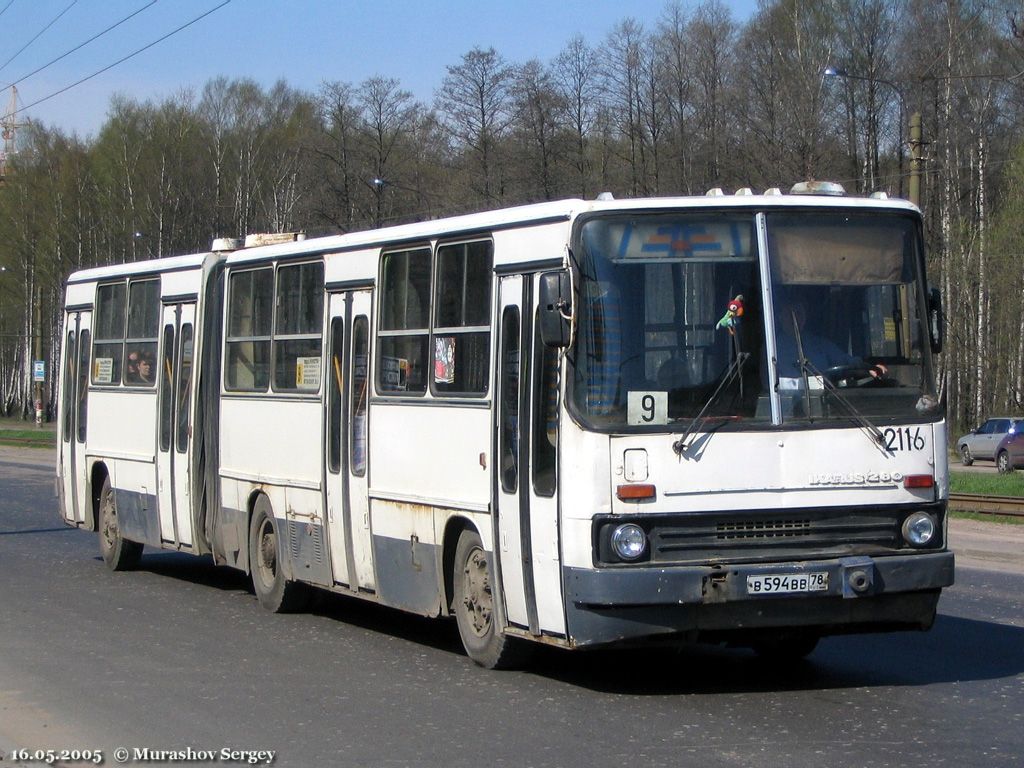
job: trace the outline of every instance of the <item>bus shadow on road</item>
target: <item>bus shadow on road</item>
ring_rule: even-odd
[[[213,587],[221,591],[240,592],[252,592],[249,577],[239,570],[214,565],[209,556],[198,556],[186,553],[151,551],[147,548],[136,570],[140,572],[146,572],[198,585]],[[94,558],[102,563],[102,556]]]
[[[575,654],[547,650],[538,656],[530,671],[599,692],[638,695],[701,694],[840,689],[870,686],[908,686],[1012,678],[1024,673],[1024,628],[991,622],[940,615],[932,631],[925,633],[894,633],[840,636],[823,639],[816,651],[803,661],[781,662],[763,659],[747,649],[694,645],[675,649],[635,650],[599,650]]]
[[[404,640],[424,646],[457,654],[462,652],[454,622],[423,617],[380,605],[372,601],[319,589],[311,589],[309,605],[295,616],[308,615],[321,617],[351,626]],[[253,609],[272,616],[259,607],[248,576],[239,570],[214,565],[208,557],[172,552],[151,552],[147,549],[137,570],[202,586],[209,586],[225,592],[245,593],[251,597]]]
[[[746,649],[695,644],[669,647],[600,649],[574,652],[538,645],[521,672],[600,692],[635,695],[672,695],[839,689],[872,686],[908,686],[1011,678],[1024,674],[1024,627],[940,614],[931,631],[839,636],[823,639],[814,653],[805,660],[785,663],[763,659]],[[454,621],[420,617],[358,598],[314,589],[306,614],[461,657],[462,651]],[[222,591],[252,594],[249,578],[238,570],[214,566],[207,558],[178,553],[146,553],[139,570]],[[261,610],[252,596],[254,610]]]
[[[385,635],[418,645],[457,655],[463,654],[454,619],[431,618],[408,613],[356,597],[319,590],[314,593],[309,609],[310,613],[343,623],[364,630]],[[467,657],[466,662],[472,664]]]

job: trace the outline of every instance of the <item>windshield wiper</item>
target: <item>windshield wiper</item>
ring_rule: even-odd
[[[704,417],[708,410],[717,402],[721,395],[733,381],[740,379],[743,367],[750,354],[745,352],[739,352],[727,368],[718,386],[710,396],[695,418],[691,420],[690,424],[679,439],[673,443],[673,450],[680,455],[690,448],[689,441],[712,417]],[[722,418],[733,418],[731,417],[718,417]]]
[[[805,399],[807,420],[813,420],[811,413],[811,399],[809,383],[809,374],[821,380],[824,387],[842,407],[850,418],[884,453],[888,454],[887,444],[881,430],[840,393],[837,387],[805,357],[800,332],[795,311],[792,311],[793,317],[793,327],[798,356],[798,363],[801,373]]]
[[[809,420],[811,416],[811,403],[808,370],[810,363],[804,354],[800,329],[800,325],[797,320],[797,315],[795,310],[791,309],[792,326],[794,333],[794,339],[796,344],[798,357],[798,364],[800,369],[803,386],[805,403],[805,410]]]

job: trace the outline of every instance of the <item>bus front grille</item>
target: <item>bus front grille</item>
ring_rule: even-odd
[[[868,514],[820,512],[801,516],[772,517],[768,516],[695,515],[692,520],[680,521],[675,524],[653,526],[650,532],[653,560],[657,562],[686,561],[696,559],[735,559],[784,554],[863,554],[896,549],[901,546],[900,528],[901,518],[889,513]]]
[[[815,508],[786,511],[701,512],[684,514],[605,517],[595,522],[597,562],[622,565],[610,545],[610,534],[621,523],[632,522],[641,526],[648,536],[649,549],[643,560],[653,565],[768,561],[838,557],[856,555],[882,555],[906,548],[901,531],[902,523],[910,513],[924,507],[909,507],[882,509],[869,507],[847,508]],[[942,510],[930,504],[928,508],[936,516],[942,531]],[[930,548],[943,546],[940,535]]]

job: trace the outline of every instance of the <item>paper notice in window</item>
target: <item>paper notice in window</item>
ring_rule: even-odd
[[[95,383],[112,383],[113,377],[113,358],[96,358],[94,364],[94,372],[93,379]]]
[[[300,389],[318,389],[321,376],[321,357],[301,357],[296,359],[296,387]]]

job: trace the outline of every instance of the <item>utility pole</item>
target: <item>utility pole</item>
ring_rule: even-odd
[[[921,182],[923,159],[922,121],[920,112],[915,112],[910,116],[909,129],[909,141],[911,153],[909,188],[909,200],[920,209],[921,205]]]

